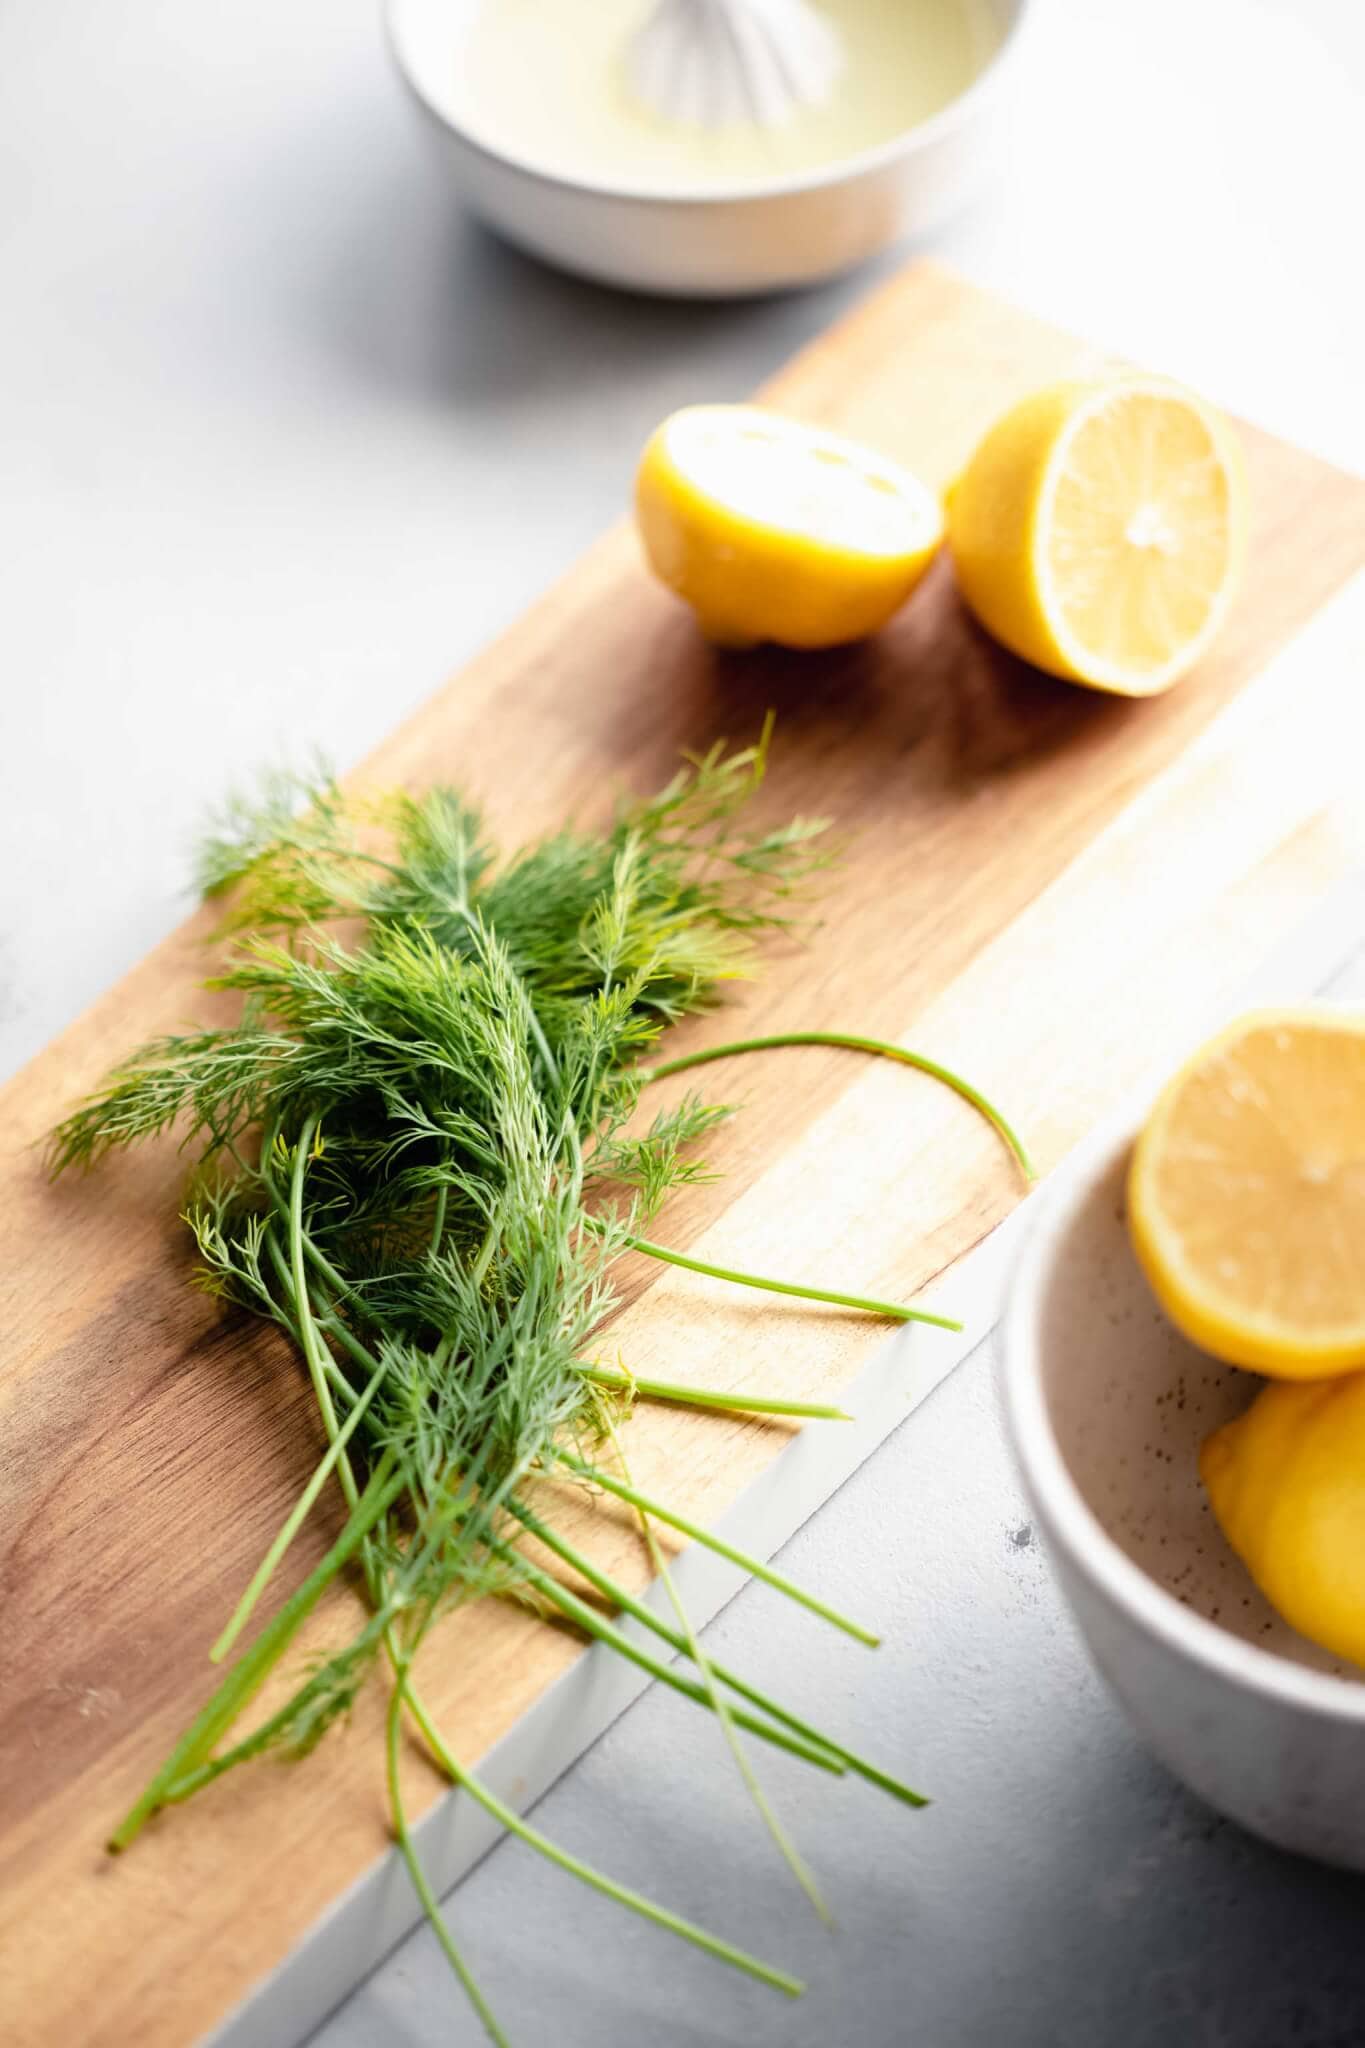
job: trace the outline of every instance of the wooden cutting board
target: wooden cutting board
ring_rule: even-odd
[[[1334,744],[1335,723],[1360,684],[1361,604],[1341,589],[1365,560],[1365,486],[1252,429],[1245,430],[1257,525],[1245,592],[1215,654],[1184,687],[1152,703],[1109,700],[1040,677],[989,644],[962,614],[944,563],[879,642],[822,657],[713,655],[644,572],[628,529],[609,534],[512,632],[468,667],[365,764],[366,779],[459,782],[482,795],[500,832],[520,836],[668,777],[682,748],[751,738],[771,705],[779,728],[764,811],[831,813],[848,842],[808,945],[782,944],[726,1017],[690,1023],[678,1041],[785,1027],[841,1027],[909,1041],[965,1069],[1008,1107],[1047,1167],[1365,851],[1351,748]],[[0,1529],[4,1569],[0,1715],[0,2033],[8,2043],[165,2048],[194,2041],[261,1980],[387,1843],[375,1699],[304,1766],[242,1773],[158,1824],[116,1865],[101,1840],[211,1687],[205,1651],[318,1452],[308,1393],[286,1347],[186,1289],[187,1248],[174,1222],[179,1164],[170,1146],[114,1164],[86,1183],[48,1186],[32,1145],[114,1057],[146,1035],[203,1015],[204,918],[193,918],[11,1083],[0,1108]],[[665,1234],[714,1258],[886,1295],[910,1296],[970,1249],[1021,1197],[1006,1160],[962,1106],[914,1075],[804,1050],[715,1075],[748,1105],[716,1148],[726,1179],[674,1203]],[[1099,368],[1099,353],[934,269],[915,267],[801,356],[766,391],[777,406],[868,439],[944,484],[993,414],[1037,382]],[[846,1384],[884,1334],[872,1321],[769,1302],[651,1266],[604,1340],[642,1372],[814,1398]],[[487,1602],[432,1641],[423,1687],[460,1752],[478,1758],[580,1653],[567,1637]],[[785,1446],[786,1429],[654,1409],[630,1425],[636,1481],[700,1518],[716,1516]],[[629,1523],[603,1506],[580,1505],[588,1542],[633,1583],[647,1574]],[[336,1527],[330,1503],[293,1561],[298,1575]],[[439,1787],[414,1761],[408,1795],[419,1811]],[[350,1619],[336,1606],[320,1617],[314,1645]]]

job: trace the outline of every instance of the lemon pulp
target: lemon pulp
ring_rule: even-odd
[[[1320,1379],[1365,1365],[1365,1017],[1310,1010],[1261,1013],[1242,1020],[1198,1053],[1166,1089],[1136,1147],[1130,1178],[1130,1220],[1135,1248],[1162,1305],[1192,1340],[1229,1362],[1288,1379]]]
[[[949,497],[948,540],[964,599],[990,632],[1023,658],[1059,676],[1123,694],[1150,695],[1177,681],[1203,654],[1224,619],[1240,566],[1245,534],[1245,490],[1237,447],[1225,423],[1193,395],[1158,380],[1122,376],[1091,385],[1065,384],[1036,393],[1000,418],[982,440]]]

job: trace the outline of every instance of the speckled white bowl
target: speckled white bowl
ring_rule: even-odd
[[[460,111],[456,89],[462,43],[483,0],[385,0],[390,47],[442,161],[464,200],[509,240],[566,269],[605,283],[666,295],[721,296],[755,294],[807,284],[854,266],[905,234],[927,232],[966,200],[1001,159],[1010,133],[1006,117],[1022,27],[1032,0],[990,0],[1002,34],[997,52],[969,88],[936,114],[889,141],[810,172],[716,189],[633,190],[627,182],[609,183],[557,174],[471,132]]]
[[[1365,1675],[1336,1661],[1290,1630],[1259,1594],[1215,1524],[1197,1476],[1197,1450],[1206,1433],[1247,1406],[1260,1382],[1197,1351],[1174,1330],[1156,1304],[1131,1252],[1126,1226],[1125,1179],[1136,1125],[1092,1141],[1042,1195],[1011,1289],[1002,1335],[1006,1408],[1015,1450],[1059,1579],[1098,1665],[1149,1747],[1208,1804],[1281,1847],[1365,1871]]]

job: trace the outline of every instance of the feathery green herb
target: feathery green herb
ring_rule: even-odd
[[[255,801],[229,805],[200,855],[201,888],[225,899],[225,965],[209,986],[241,996],[237,1023],[144,1045],[53,1133],[53,1170],[94,1165],[109,1151],[174,1130],[193,1158],[185,1216],[199,1249],[199,1284],[281,1326],[299,1347],[328,1446],[213,1649],[215,1662],[232,1652],[303,1521],[335,1478],[346,1513],[333,1547],[227,1670],[221,1684],[111,1839],[125,1849],[151,1816],[259,1755],[304,1756],[346,1712],[382,1663],[391,1675],[386,1751],[394,1830],[424,1907],[492,2039],[503,2037],[441,1915],[411,1841],[402,1795],[399,1732],[410,1714],[436,1766],[524,1840],[595,1888],[749,1974],[792,1993],[797,1981],[580,1863],[496,1800],[438,1731],[414,1683],[419,1650],[444,1617],[477,1598],[509,1595],[605,1644],[717,1715],[758,1805],[799,1881],[814,1889],[738,1747],[742,1730],[836,1775],[853,1770],[913,1805],[920,1796],[703,1654],[664,1568],[652,1524],[671,1523],[868,1643],[876,1638],[772,1570],[638,1492],[620,1470],[615,1427],[638,1396],[743,1412],[837,1417],[838,1409],[646,1382],[592,1358],[592,1337],[615,1302],[613,1267],[631,1249],[747,1284],[908,1319],[942,1321],[909,1308],[688,1261],[642,1235],[673,1189],[706,1177],[692,1150],[729,1111],[690,1097],[636,1136],[628,1129],[662,1032],[753,967],[757,940],[789,922],[800,887],[823,860],[818,820],[755,833],[741,816],[764,771],[767,734],[756,748],[696,758],[654,799],[625,808],[604,833],[560,832],[500,861],[476,812],[451,789],[354,798],[328,778],[271,778]],[[605,1489],[633,1507],[677,1613],[674,1628],[576,1551],[548,1522],[546,1476]],[[334,1579],[358,1572],[370,1611],[350,1641],[305,1672],[283,1704],[243,1735],[237,1726]],[[797,1034],[927,1065],[993,1121],[1028,1170],[1022,1147],[996,1111],[956,1076],[875,1041]],[[527,1530],[611,1603],[630,1633],[519,1548]],[[641,1628],[688,1662],[675,1667],[646,1647]]]

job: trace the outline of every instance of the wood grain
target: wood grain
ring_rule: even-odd
[[[517,837],[668,776],[680,748],[751,737],[769,705],[780,722],[766,809],[832,814],[849,841],[809,947],[782,944],[725,1018],[688,1024],[678,1043],[751,1030],[830,1026],[904,1039],[970,1068],[1054,1163],[1133,1077],[1365,851],[1333,725],[1362,609],[1346,597],[1310,624],[1365,560],[1365,486],[1247,429],[1257,531],[1244,595],[1212,659],[1174,695],[1143,704],[1104,699],[1039,677],[986,642],[960,610],[944,564],[878,642],[824,657],[712,655],[644,573],[628,530],[611,533],[505,638],[468,667],[365,765],[375,781],[453,779],[483,795],[497,831]],[[0,1629],[0,2032],[8,2043],[182,2048],[261,1979],[386,1842],[375,1699],[302,1769],[245,1772],[158,1824],[116,1865],[100,1842],[210,1687],[205,1651],[317,1453],[308,1392],[285,1345],[185,1289],[187,1250],[175,1220],[179,1162],[169,1145],[110,1167],[89,1182],[49,1187],[32,1146],[76,1095],[137,1039],[203,1014],[204,920],[192,919],[10,1084],[0,1112]],[[1020,1198],[1006,1160],[961,1106],[911,1075],[804,1050],[715,1075],[747,1104],[718,1147],[725,1180],[675,1202],[668,1238],[799,1278],[908,1296],[963,1254]],[[919,267],[895,282],[775,379],[766,396],[793,413],[865,436],[942,484],[1001,406],[1037,382],[1098,367],[1096,352],[935,270]],[[884,1332],[867,1320],[776,1305],[650,1267],[603,1339],[642,1372],[812,1396],[847,1383]],[[432,1641],[424,1687],[458,1751],[476,1759],[579,1652],[568,1637],[487,1603]],[[698,1517],[714,1516],[782,1449],[785,1429],[656,1409],[630,1425],[635,1477]],[[646,1566],[624,1517],[580,1501],[570,1510],[610,1568],[640,1584]],[[299,1574],[336,1525],[320,1508],[294,1563]],[[346,1624],[344,1593],[319,1618],[312,1646]],[[413,1763],[414,1811],[439,1788]]]

